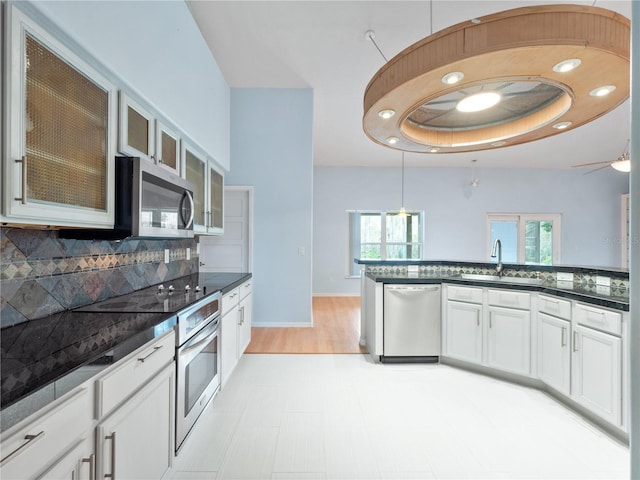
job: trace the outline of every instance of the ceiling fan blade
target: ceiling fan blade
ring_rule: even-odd
[[[586,175],[606,168],[610,166],[609,165],[605,165],[598,168],[590,170],[584,173],[584,175]]]
[[[612,161],[601,161],[599,162],[584,163],[582,164],[572,165],[572,167],[581,167],[597,165],[606,164],[610,164],[614,162]]]

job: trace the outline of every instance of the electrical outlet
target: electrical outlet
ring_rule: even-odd
[[[408,273],[418,273],[419,271],[419,266],[417,265],[408,265],[407,270],[408,268]]]
[[[611,283],[611,281],[610,277],[598,276],[596,276],[596,285],[608,287],[610,287]]]
[[[168,249],[164,249],[164,262],[165,264],[169,263],[170,259],[170,250]]]
[[[574,277],[573,273],[569,272],[557,272],[557,281],[569,282],[573,282]]]
[[[189,248],[186,248],[186,260],[190,260],[191,258],[191,248],[187,247]]]
[[[196,254],[199,255],[200,253],[200,243],[198,243],[200,242],[196,243]]]
[[[298,247],[298,255],[300,256],[304,256],[305,254],[305,248],[303,246],[299,246],[301,247]]]

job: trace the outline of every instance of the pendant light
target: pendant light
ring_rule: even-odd
[[[598,118],[622,104],[629,97],[631,21],[612,10],[593,6],[561,4],[526,6],[471,19],[433,33],[432,0],[429,2],[431,30],[428,36],[408,47],[389,60],[375,73],[364,92],[363,130],[372,141],[389,148],[420,153],[455,153],[487,150],[521,144],[569,131]]]
[[[405,164],[404,151],[402,151],[401,154],[401,207],[398,213],[399,216],[405,217],[407,216],[407,212],[404,206],[404,176]]]

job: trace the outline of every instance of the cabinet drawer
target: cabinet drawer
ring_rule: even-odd
[[[539,295],[538,302],[538,310],[545,313],[568,320],[571,320],[571,302],[569,301],[543,295]]]
[[[175,336],[173,330],[156,341],[152,342],[138,350],[122,361],[112,370],[96,382],[97,390],[97,418],[101,418],[112,410],[124,400],[134,393],[152,378],[155,374],[169,363],[173,361],[175,353]]]
[[[579,324],[591,327],[603,331],[617,335],[621,335],[622,331],[622,317],[621,313],[581,304],[577,302],[575,312],[576,320]]]
[[[233,307],[238,305],[240,296],[240,288],[236,288],[223,295],[222,300],[222,310],[221,314],[224,315],[233,309]]]
[[[89,430],[92,424],[93,401],[88,387],[82,387],[55,407],[42,415],[32,423],[22,428],[6,440],[2,438],[2,465],[0,471],[0,476],[4,479],[31,478],[39,475],[59,458],[81,437]]]
[[[489,290],[488,293],[489,305],[498,306],[528,310],[530,309],[530,295],[529,293],[504,290]]]
[[[482,295],[483,291],[481,288],[465,287],[453,286],[449,285],[447,288],[447,298],[450,300],[454,300],[471,303],[475,303],[482,304]]]
[[[239,287],[240,293],[240,300],[244,298],[249,294],[252,293],[252,281],[248,281],[244,283]]]

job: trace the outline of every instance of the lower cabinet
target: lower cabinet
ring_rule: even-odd
[[[559,392],[568,396],[570,392],[571,369],[570,338],[571,326],[570,321],[562,319],[540,312],[538,316],[538,375],[542,381]]]
[[[621,341],[619,337],[598,331],[578,324],[574,329],[572,352],[573,356],[572,389],[573,395],[576,400],[606,420],[616,425],[621,425],[622,405],[622,368]]]
[[[245,351],[251,340],[252,312],[252,284],[250,280],[222,296],[221,338],[221,385],[224,386],[234,369],[239,359]]]
[[[62,479],[93,478],[87,475],[91,470],[93,443],[90,439],[93,425],[93,392],[91,383],[86,383],[59,400],[41,413],[36,414],[33,420],[26,419],[25,424],[19,424],[2,435],[2,458],[0,470],[0,477],[4,480],[19,480],[39,478]]]
[[[251,340],[252,312],[252,294],[250,291],[245,297],[240,300],[239,309],[238,347],[238,358],[244,353]]]
[[[225,298],[223,297],[223,313],[221,321],[221,386],[224,386],[234,369],[237,363],[237,354],[238,334],[237,321],[239,308],[237,303],[225,310]],[[232,299],[226,301],[232,301]]]
[[[76,445],[45,472],[37,478],[40,479],[60,480],[64,479],[69,480],[94,480],[95,457],[92,438],[82,438]]]
[[[487,365],[494,368],[525,375],[530,375],[530,348],[531,340],[530,311],[490,306],[488,310]]]
[[[482,305],[476,304],[453,301],[449,300],[447,304],[446,327],[446,355],[458,359],[477,363],[481,363],[482,359]]]
[[[175,366],[171,364],[161,371],[129,400],[98,424],[96,431],[96,449],[98,453],[97,478],[116,478],[120,480],[160,479],[171,466],[173,454],[173,427],[174,417],[173,400],[175,393]]]

